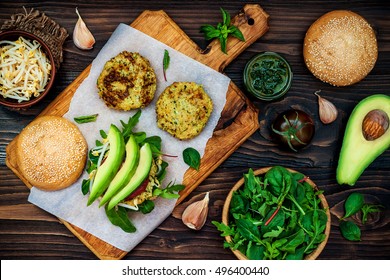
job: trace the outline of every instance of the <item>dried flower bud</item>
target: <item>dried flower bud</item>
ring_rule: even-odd
[[[327,124],[331,123],[337,119],[338,113],[337,109],[334,104],[327,100],[328,99],[322,98],[318,93],[321,91],[316,91],[314,94],[318,97],[319,111],[320,120],[325,124]]]
[[[208,213],[209,196],[209,192],[207,192],[203,200],[198,201],[191,204],[185,209],[182,215],[182,220],[185,225],[192,229],[196,230],[200,230],[206,222]]]
[[[76,7],[76,12],[78,16],[78,20],[76,23],[73,33],[73,40],[75,45],[79,48],[83,50],[87,50],[92,49],[94,44],[95,44],[95,38],[87,27],[85,23],[82,19]]]

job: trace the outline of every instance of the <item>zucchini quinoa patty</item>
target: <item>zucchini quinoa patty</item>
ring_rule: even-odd
[[[208,121],[213,109],[213,104],[211,99],[204,90],[202,85],[197,84],[193,82],[175,82],[169,86],[162,92],[157,101],[156,108],[157,121],[158,127],[166,131],[175,137],[181,140],[185,140],[190,139],[198,135],[203,129]]]
[[[156,76],[154,70],[151,66],[149,61],[138,53],[134,52],[123,51],[105,63],[104,67],[97,81],[98,93],[108,107],[119,110],[123,110],[126,111],[145,107],[153,100],[157,85]]]

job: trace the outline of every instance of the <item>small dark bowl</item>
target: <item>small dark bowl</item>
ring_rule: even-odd
[[[41,46],[41,50],[45,53],[49,60],[51,65],[50,78],[47,83],[44,91],[37,97],[32,97],[27,101],[17,102],[19,101],[9,98],[5,98],[0,94],[0,104],[13,109],[18,109],[27,108],[37,103],[45,97],[51,88],[53,84],[55,77],[56,72],[54,59],[53,55],[51,51],[44,41],[43,41],[35,35],[24,31],[16,30],[6,31],[0,33],[0,41],[4,40],[8,40],[15,41],[21,36],[32,41],[35,40],[39,42]]]

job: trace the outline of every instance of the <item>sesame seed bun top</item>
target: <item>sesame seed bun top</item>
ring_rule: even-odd
[[[16,144],[17,145],[16,152],[18,167],[24,177],[34,186],[43,190],[52,191],[62,189],[69,186],[77,180],[83,171],[85,165],[88,147],[84,138],[76,125],[64,118],[55,116],[44,116],[37,118],[22,130],[17,139]]]
[[[377,42],[374,30],[366,20],[361,16],[351,11],[345,10],[336,10],[327,13],[316,20],[309,28],[304,39],[303,54],[306,65],[313,75],[325,82],[335,86],[347,86],[358,82],[365,78],[373,68],[376,62],[378,54]]]

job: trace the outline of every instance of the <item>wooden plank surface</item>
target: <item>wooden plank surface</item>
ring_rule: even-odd
[[[210,222],[221,219],[223,202],[230,189],[249,167],[256,168],[278,164],[298,170],[309,176],[324,192],[332,211],[332,224],[330,238],[319,259],[390,259],[390,253],[390,151],[386,151],[366,170],[353,188],[337,185],[335,178],[335,170],[347,118],[358,101],[371,94],[378,93],[389,94],[390,82],[390,36],[389,5],[384,1],[283,1],[271,0],[262,2],[250,1],[244,2],[260,4],[269,15],[270,30],[224,68],[224,72],[245,95],[242,74],[245,63],[255,54],[262,51],[278,51],[291,63],[294,74],[292,87],[284,99],[278,102],[266,103],[249,98],[258,110],[261,129],[253,134],[191,193],[183,203],[202,197],[206,191],[210,191],[210,208],[208,220],[201,231],[195,232],[185,227],[179,219],[171,216],[123,259],[235,259],[234,254],[222,247],[223,238]],[[19,11],[23,5],[43,10],[67,29],[71,36],[77,17],[74,11],[76,5],[98,41],[92,51],[80,51],[74,46],[70,36],[65,42],[64,60],[53,90],[42,103],[25,112],[15,113],[0,106],[0,259],[97,259],[95,255],[56,218],[26,201],[29,191],[24,184],[5,164],[5,148],[26,125],[39,114],[62,92],[73,82],[92,61],[120,22],[131,24],[144,10],[164,10],[202,50],[208,46],[198,28],[203,24],[216,24],[220,19],[219,7],[223,7],[232,14],[236,14],[245,5],[240,1],[209,1],[86,1],[81,4],[77,1],[5,1],[0,2],[0,22],[7,20],[12,13]],[[377,33],[379,52],[378,61],[369,76],[361,82],[351,87],[337,88],[325,84],[314,78],[304,65],[302,57],[302,40],[307,29],[321,14],[334,9],[350,9],[364,16],[373,26]],[[289,107],[299,107],[311,113],[316,120],[316,134],[311,146],[297,154],[282,151],[269,138],[269,126],[276,114]],[[341,213],[340,205],[352,191],[360,191],[387,207],[385,211],[369,220],[368,224],[362,227],[362,242],[350,242],[343,239],[339,231],[337,216]],[[319,90],[339,108],[339,118],[332,125],[322,125],[318,119],[317,99],[312,92]]]
[[[232,22],[238,26],[247,40],[243,42],[237,39],[229,40],[227,46],[228,54],[221,52],[219,43],[216,39],[209,45],[207,53],[202,52],[164,11],[145,11],[130,25],[133,27],[198,61],[216,70],[220,71],[246,48],[268,31],[268,14],[258,5],[246,5],[238,15],[233,18]],[[217,126],[212,137],[207,143],[204,156],[202,157],[200,170],[187,169],[182,184],[186,186],[180,193],[178,204],[182,201],[228,157],[248,138],[259,128],[258,119],[258,111],[238,88],[231,81],[226,94],[226,103],[221,115],[221,120]],[[126,251],[120,250],[87,232],[65,221],[61,221],[73,233],[97,256],[101,259],[120,259],[127,255]],[[40,115],[55,115],[62,116],[68,111],[72,97],[81,83],[88,75],[90,70],[89,66],[50,104],[46,108]],[[16,159],[16,137],[6,148],[7,153],[6,164],[30,189],[32,186],[19,170]],[[255,24],[248,25],[247,18],[253,19]],[[228,121],[230,125],[225,125]]]

